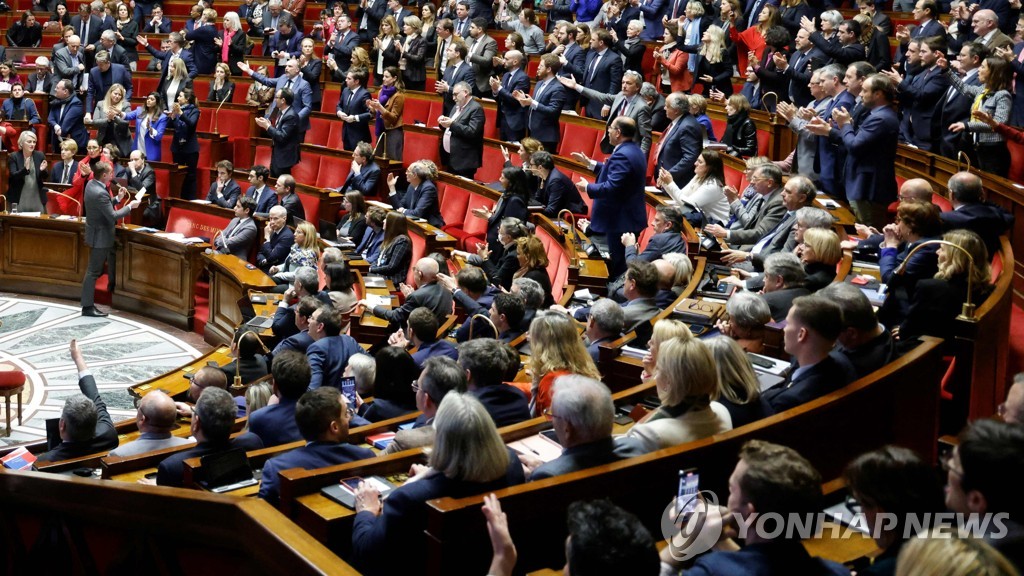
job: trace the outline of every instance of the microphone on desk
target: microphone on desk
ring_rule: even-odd
[[[219,112],[224,103],[229,99],[230,95],[225,95],[224,99],[221,100],[215,112],[213,130],[214,133],[219,133],[218,127],[219,125]]]
[[[966,249],[959,245],[945,240],[929,240],[921,243],[916,246],[909,252],[904,260],[893,272],[897,275],[903,275],[912,256],[925,246],[937,244],[959,251],[967,258],[969,265],[967,277],[967,287],[966,300],[962,305],[962,309],[961,314],[956,319],[971,322],[977,322],[975,316],[976,306],[972,301],[972,297],[973,285],[972,278],[974,274],[975,264],[973,257]]]
[[[64,197],[75,203],[78,207],[78,219],[81,220],[82,218],[82,205],[80,201],[69,195],[61,192],[49,189],[46,189],[46,193],[49,194]]]
[[[572,254],[570,258],[570,266],[575,267],[579,267],[579,250],[582,249],[576,225],[575,215],[567,209],[562,209],[558,214],[559,219],[567,222],[572,232]],[[563,217],[567,215],[567,220]]]
[[[496,327],[487,314],[477,314],[473,315],[470,319],[468,340],[473,340],[473,327],[477,318],[484,320],[491,327],[494,332],[494,338],[497,339],[499,335],[499,333]]]

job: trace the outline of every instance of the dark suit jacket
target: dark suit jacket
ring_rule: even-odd
[[[426,307],[432,311],[439,321],[445,320],[452,311],[452,293],[439,283],[432,282],[420,287],[408,296],[401,307],[389,309],[380,306],[374,307],[373,314],[379,318],[383,318],[396,325],[404,325],[412,311],[419,307]]]
[[[714,574],[814,574],[820,576],[843,576],[849,574],[849,570],[834,562],[815,557],[811,557],[799,541],[779,539],[771,542],[750,544],[735,552],[715,551],[700,556],[690,571],[696,576],[702,576]]]
[[[911,134],[913,144],[926,151],[931,151],[939,136],[932,131],[932,118],[941,105],[941,101],[949,85],[949,81],[945,74],[936,65],[911,78],[907,76],[899,86],[900,101],[904,108],[904,113],[909,116],[909,121],[913,127]]]
[[[940,214],[944,229],[949,230],[961,228],[976,232],[984,241],[990,257],[1001,249],[999,237],[1012,228],[1014,221],[1014,216],[999,206],[989,203],[968,203],[952,211],[944,212]]]
[[[241,193],[240,186],[232,179],[225,184],[222,191],[222,197],[218,197],[217,192],[218,181],[215,181],[211,183],[206,200],[219,206],[224,208],[233,209]],[[153,188],[146,188],[150,190]]]
[[[828,188],[826,192],[836,192],[844,183],[843,175],[845,163],[845,149],[837,146],[824,137],[818,137],[818,157],[819,173],[823,182],[823,187]],[[830,121],[833,110],[843,107],[849,111],[855,107],[855,98],[848,91],[844,90],[833,98],[822,117],[825,121]]]
[[[183,474],[184,460],[224,452],[231,449],[240,448],[247,451],[260,449],[264,447],[260,439],[256,435],[246,432],[233,439],[223,442],[201,442],[191,449],[176,453],[159,463],[156,481],[159,486],[183,487]]]
[[[455,118],[449,128],[451,134],[449,163],[452,169],[457,171],[474,170],[482,166],[483,140],[485,116],[482,106],[474,99],[467,103],[461,114]]]
[[[257,231],[255,222],[251,217],[242,222],[235,216],[229,223],[222,234],[218,235],[214,243],[216,251],[223,254],[230,253],[242,260],[248,260],[250,248],[256,239]]]
[[[158,85],[158,91],[161,93],[166,93],[166,88],[165,84],[167,81],[170,60],[173,55],[171,51],[164,52],[156,49],[147,44],[145,48],[153,57],[162,61],[160,81]],[[192,53],[183,48],[179,54],[184,62],[188,71],[188,78],[193,79],[199,74]]]
[[[300,448],[282,454],[266,461],[263,468],[260,490],[258,496],[270,503],[276,505],[279,497],[279,471],[297,468],[308,469],[316,469],[361,460],[373,458],[374,454],[371,450],[346,443],[333,443],[317,441],[313,441]],[[262,409],[255,414],[262,413]]]
[[[70,170],[68,173],[68,178],[64,180],[65,165],[62,160],[59,160],[54,163],[53,168],[50,172],[51,181],[59,183],[68,184],[72,183],[78,170],[78,160],[72,160],[70,166]]]
[[[116,221],[127,216],[130,211],[128,204],[115,211],[108,191],[99,181],[90,180],[84,189],[84,209],[87,216],[85,231],[85,244],[94,249],[108,249],[113,247],[115,243],[115,231]]]
[[[781,322],[785,320],[794,299],[798,297],[810,294],[808,289],[802,286],[793,288],[785,288],[771,292],[764,293],[762,297],[768,305],[773,321],[777,322]]]
[[[147,20],[142,33],[152,33],[169,34],[171,31],[171,20],[165,16],[155,28],[152,19]]]
[[[278,404],[265,406],[249,414],[249,432],[259,436],[264,446],[269,447],[292,442],[303,439],[296,421],[295,412],[297,399],[281,397]]]
[[[232,383],[237,370],[238,374],[241,379],[243,384],[249,384],[269,374],[267,363],[263,356],[258,355],[251,358],[242,359],[241,362],[235,360],[225,365],[220,368],[227,378],[228,383]]]
[[[952,124],[958,122],[968,122],[974,98],[966,95],[951,87],[953,95],[950,100],[948,90],[940,100],[941,108],[933,117],[932,133],[939,134],[939,153],[951,159],[956,159],[958,151],[965,150],[962,133],[955,133],[945,129]],[[976,72],[968,78],[964,78],[964,84],[968,86],[981,86]]]
[[[358,513],[355,517],[352,532],[353,562],[361,572],[379,574],[393,574],[414,573],[421,570],[426,553],[425,528],[427,524],[427,501],[445,496],[456,498],[485,493],[524,482],[524,476],[522,466],[514,452],[508,449],[509,466],[505,475],[491,482],[480,483],[451,479],[439,473],[414,482],[402,485],[389,494],[387,503],[380,518],[366,511]],[[399,549],[403,550],[401,554],[394,553]]]
[[[529,109],[522,106],[512,95],[517,89],[528,94],[530,87],[530,79],[525,70],[520,69],[511,72],[507,72],[503,75],[500,89],[495,95],[498,105],[499,127],[503,140],[509,141],[521,139],[527,129]]]
[[[83,124],[84,112],[82,102],[73,94],[67,102],[63,117],[61,117],[61,102],[51,103],[49,111],[48,122],[51,129],[55,126],[60,125],[63,138],[70,138],[76,142],[80,150],[84,150],[90,135]],[[54,146],[54,150],[59,152],[59,140],[54,133],[51,140]]]
[[[213,74],[216,65],[221,59],[221,48],[215,44],[214,39],[222,36],[216,25],[205,25],[195,28],[187,33],[187,38],[192,44],[198,74]],[[236,36],[244,36],[244,34],[236,34]]]
[[[108,412],[105,404],[97,389],[94,377],[90,374],[83,376],[79,379],[79,387],[82,393],[95,403],[98,416],[95,432],[92,438],[84,442],[70,441],[61,442],[53,450],[37,455],[39,461],[55,462],[113,449],[118,446],[118,435]]]
[[[635,142],[627,141],[620,144],[605,162],[596,164],[595,169],[598,174],[596,182],[587,186],[587,193],[593,199],[591,228],[594,232],[616,236],[622,232],[641,230],[647,226],[644,185],[646,173],[647,160],[643,152]]]
[[[170,126],[174,128],[174,137],[171,146],[172,153],[182,153],[186,154],[199,152],[199,145],[196,136],[196,131],[200,113],[199,108],[194,105],[188,104],[182,107],[182,114],[176,118],[169,121]]]
[[[637,253],[638,245],[626,247],[625,253],[627,263],[637,258],[643,261],[652,262],[660,258],[665,254],[670,253],[680,253],[685,254],[687,250],[686,243],[680,232],[667,231],[653,235],[642,252]]]
[[[264,188],[259,200],[255,213],[269,213],[269,210],[278,203],[277,197],[273,187],[268,184]],[[250,185],[245,194],[248,197],[255,199],[256,188]]]
[[[81,37],[82,27],[82,17],[79,15],[72,16],[70,25],[74,28],[75,34],[80,36],[82,44],[82,48],[90,44],[99,44],[101,34],[104,28],[104,20],[94,15],[89,15],[89,25],[87,37]]]
[[[444,71],[442,78],[448,85],[449,90],[443,94],[443,106],[442,110],[444,115],[450,116],[454,106],[454,102],[451,90],[457,82],[465,82],[472,88],[475,84],[475,76],[472,65],[468,61],[464,61],[459,63],[457,71],[455,66],[450,64]]]
[[[359,46],[359,33],[350,30],[344,38],[344,40],[337,40],[334,45],[331,52],[334,54],[335,60],[338,66],[338,70],[343,76],[350,66],[352,51]],[[375,38],[377,34],[376,31],[371,31]],[[383,0],[375,0],[379,5]]]
[[[276,174],[285,172],[300,161],[300,120],[294,107],[290,105],[280,116],[276,126],[269,126],[266,131],[273,141],[271,160],[271,168]]]
[[[538,190],[538,200],[544,205],[543,213],[550,218],[555,218],[561,210],[566,209],[575,214],[587,214],[587,207],[578,190],[568,176],[559,171],[556,166],[550,173],[542,188]]]
[[[813,72],[825,64],[828,60],[828,56],[817,47],[812,47],[807,53],[795,52],[789,56],[789,66],[781,74],[790,80],[788,94],[793,103],[799,106],[808,106],[814,99],[810,92],[808,85]],[[783,99],[787,95],[780,95]]]
[[[530,477],[531,481],[544,479],[606,464],[623,459],[641,455],[646,453],[635,445],[627,441],[623,437],[615,438],[610,437],[563,450],[563,454],[554,460],[545,463],[534,470]]]
[[[411,239],[407,236],[398,236],[391,245],[385,248],[381,245],[379,258],[370,261],[370,273],[380,275],[393,281],[396,286],[400,283],[406,281],[411,261],[412,254]]]
[[[291,229],[285,226],[282,230],[272,234],[269,240],[263,243],[257,255],[257,265],[266,272],[269,267],[283,263],[287,257],[291,247],[294,243],[294,235]]]
[[[471,394],[479,400],[499,428],[527,420],[531,417],[527,400],[525,396],[518,388],[502,383],[480,387],[470,390]]]
[[[154,171],[147,162],[134,178],[129,171],[126,179],[128,187],[137,191],[141,190],[145,187],[147,196],[156,195],[156,176]]]
[[[439,209],[437,189],[433,182],[426,180],[417,187],[409,186],[404,194],[400,193],[396,196],[395,208],[406,208],[405,215],[409,217],[426,218],[430,224],[438,228],[444,227],[445,223],[442,218]]]
[[[8,158],[9,176],[9,183],[7,193],[7,202],[12,204],[20,201],[25,178],[30,173],[25,168],[25,156],[20,150],[9,154]],[[40,168],[46,156],[43,152],[37,150],[32,153],[32,168],[35,173],[39,192],[38,197],[42,206],[46,206],[47,200],[44,183],[49,180],[47,171]]]
[[[293,192],[280,197],[279,204],[286,209],[288,216],[287,224],[293,227],[297,225],[296,219],[299,218],[305,220],[306,218],[305,210],[297,193]]]
[[[539,97],[537,95],[537,89],[544,81],[539,81],[534,90],[534,104],[528,112],[528,123],[530,136],[542,142],[559,142],[559,119],[568,97],[569,92],[557,79],[553,78],[544,85]]]
[[[307,348],[307,355],[311,370],[310,390],[325,386],[340,387],[340,380],[351,356],[366,353],[355,339],[345,334],[330,336],[314,342]]]
[[[841,355],[832,353],[823,360],[803,371],[797,378],[781,383],[765,391],[762,397],[775,414],[801,405],[831,392],[838,390],[855,379],[856,375],[852,365]]]
[[[345,183],[340,187],[338,191],[343,194],[351,190],[359,191],[365,196],[371,196],[376,194],[378,180],[381,172],[379,166],[375,163],[370,163],[362,167],[358,175],[351,171],[347,177]]]
[[[608,94],[616,94],[620,88],[623,70],[621,58],[613,50],[607,49],[595,66],[594,62],[597,58],[597,53],[592,50],[588,51],[586,58],[583,85],[598,92]],[[602,103],[594,99],[585,99],[585,112],[588,117],[601,119],[605,117],[601,114]],[[655,24],[649,21],[649,25]]]
[[[336,110],[358,118],[356,121],[344,124],[343,137],[343,145],[345,150],[354,150],[356,145],[360,142],[372,142],[369,124],[370,120],[373,116],[367,107],[366,102],[371,97],[365,88],[360,87],[354,92],[346,87],[342,91]]]
[[[704,130],[696,118],[687,112],[666,129],[667,137],[663,133],[654,174],[658,174],[660,169],[664,168],[672,174],[674,182],[681,187],[686,186],[694,176],[694,164],[703,147],[704,135]]]
[[[847,152],[846,165],[846,193],[849,200],[865,200],[880,204],[889,204],[897,199],[897,191],[895,171],[896,150],[898,142],[899,121],[895,110],[890,107],[883,106],[872,109],[855,132],[850,124],[845,125],[840,132]]]

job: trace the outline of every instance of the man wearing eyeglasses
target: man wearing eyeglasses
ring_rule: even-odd
[[[758,194],[743,205],[735,190],[725,190],[730,204],[730,213],[737,218],[729,229],[716,224],[710,224],[704,227],[704,232],[726,241],[732,249],[737,249],[748,252],[766,235],[773,231],[786,215],[787,209],[782,199],[782,171],[772,163],[758,167],[750,181]]]
[[[452,359],[446,356],[435,356],[423,363],[423,369],[418,379],[413,381],[411,385],[416,395],[416,406],[423,413],[416,421],[413,428],[398,431],[393,440],[379,456],[384,456],[405,450],[433,445],[435,435],[432,423],[441,402],[446,394],[453,390],[461,390],[466,388],[466,371]]]

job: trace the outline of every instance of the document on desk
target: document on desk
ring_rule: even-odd
[[[373,206],[379,207],[389,211],[394,209],[394,207],[387,203],[375,200],[366,200],[366,204]]]
[[[370,307],[381,306],[391,306],[391,296],[376,295],[370,294],[364,298]]]
[[[520,453],[534,456],[545,462],[549,462],[561,456],[563,448],[539,434],[538,435],[530,436],[507,444],[508,447]]]
[[[205,242],[204,239],[196,237],[185,237],[183,234],[174,232],[155,233],[155,236],[167,239],[173,241],[185,244],[193,244]]]

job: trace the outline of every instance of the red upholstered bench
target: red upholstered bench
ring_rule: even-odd
[[[305,143],[321,146],[326,146],[331,129],[332,119],[322,116],[310,115],[310,129],[306,134],[306,138]],[[340,122],[340,120],[334,117],[333,122]]]
[[[314,185],[317,178],[317,174],[320,169],[321,156],[307,151],[301,155],[300,162],[292,167],[291,174],[299,184]]]
[[[407,168],[414,162],[422,159],[431,160],[436,164],[440,164],[439,142],[440,138],[440,133],[436,132],[429,132],[427,133],[410,130],[405,130],[404,137],[403,166]]]
[[[311,194],[303,192],[297,192],[304,209],[305,219],[313,224],[319,230],[319,212],[321,200],[320,196],[316,194]]]
[[[545,229],[539,226],[535,230],[536,236],[541,240],[548,258],[547,270],[552,289],[552,295],[556,303],[560,302],[562,298],[569,273],[569,258],[560,239],[553,236]]]
[[[411,95],[407,95],[404,105],[403,112],[403,124],[411,125],[420,122],[429,125],[431,124],[430,119],[431,100]]]
[[[340,99],[341,90],[340,86],[328,86],[322,90],[322,100],[320,110],[322,112],[334,114],[336,111],[338,103]]]
[[[319,188],[338,188],[343,185],[348,175],[351,168],[351,160],[343,157],[329,156],[325,155],[320,158],[320,168],[316,176],[315,186]]]
[[[409,235],[412,245],[412,254],[409,269],[405,283],[411,286],[415,286],[414,279],[415,266],[418,261],[426,255],[426,241],[424,237],[419,234],[413,233]]]
[[[485,207],[491,209],[495,206],[495,202],[489,198],[473,192],[468,192],[464,214],[457,220],[446,219],[445,231],[457,239],[460,248],[474,253],[476,244],[485,242],[487,229],[487,220],[474,216],[471,212],[476,209]],[[451,183],[446,188],[452,188]]]
[[[21,395],[24,389],[24,385],[26,380],[25,375],[21,370],[13,369],[11,370],[0,370],[0,396],[5,397],[6,408],[5,412],[6,426],[4,436],[10,436],[11,432],[11,396],[17,396],[17,405],[18,421],[19,425],[23,425],[22,402]]]
[[[474,179],[480,182],[485,183],[497,182],[499,179],[504,167],[504,159],[499,148],[491,146],[484,146],[483,151],[483,164],[474,175]]]
[[[167,232],[181,233],[186,237],[200,237],[212,239],[216,233],[224,230],[230,222],[229,218],[201,212],[188,210],[174,205],[169,211],[166,228]]]
[[[484,137],[489,138],[496,139],[500,138],[497,119],[497,110],[492,108],[484,107],[485,118],[484,131]]]
[[[261,165],[269,168],[271,160],[271,147],[267,145],[258,145],[253,159],[253,165]]]
[[[756,134],[758,149],[757,155],[761,155],[764,156],[769,155],[770,150],[770,146],[769,146],[771,134],[768,130],[757,129]]]
[[[724,166],[725,184],[731,186],[738,191],[742,192],[743,188],[741,186],[744,179],[744,173],[740,170],[734,168],[728,165]]]

